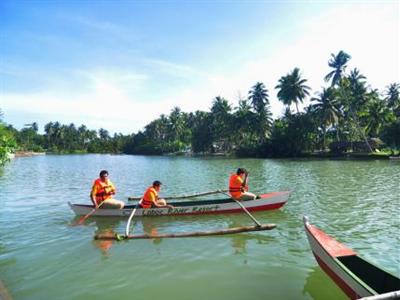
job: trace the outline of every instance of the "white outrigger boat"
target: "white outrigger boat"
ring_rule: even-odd
[[[152,216],[165,216],[188,215],[216,214],[237,213],[242,213],[243,209],[232,199],[227,197],[222,199],[185,201],[171,201],[167,202],[175,208],[154,208],[144,209],[138,206],[134,215],[134,217]],[[278,209],[284,205],[288,200],[291,191],[280,191],[259,195],[259,199],[240,201],[247,210],[252,212]],[[136,204],[131,205],[127,205],[122,209],[96,209],[92,214],[93,216],[118,217],[129,217],[132,211],[136,208]],[[75,204],[68,202],[69,205],[76,215],[86,215],[93,211],[93,205],[79,204]]]

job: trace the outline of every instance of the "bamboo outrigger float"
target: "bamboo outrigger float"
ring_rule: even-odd
[[[358,299],[364,296],[363,300],[375,300],[400,299],[400,279],[367,261],[361,258],[356,252],[337,241],[313,225],[310,224],[306,215],[303,220],[308,240],[312,251],[319,265],[324,271],[346,294],[351,299]]]
[[[146,239],[169,238],[199,237],[205,236],[222,235],[233,234],[245,232],[271,230],[277,226],[274,224],[261,224],[261,225],[238,227],[212,231],[205,231],[182,233],[160,234],[156,235],[148,234],[132,235],[124,236],[126,235],[121,236],[117,234],[99,234],[95,235],[94,239],[99,240],[112,240],[135,239]]]

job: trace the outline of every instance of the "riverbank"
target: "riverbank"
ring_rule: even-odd
[[[14,157],[26,157],[33,156],[46,155],[46,153],[45,152],[41,152],[25,151],[17,151],[14,153]]]
[[[311,153],[307,152],[299,154],[296,156],[258,157],[250,156],[236,155],[233,153],[225,153],[221,152],[215,153],[201,152],[203,153],[181,152],[175,152],[173,153],[165,153],[160,155],[165,156],[179,156],[202,157],[222,157],[231,158],[235,157],[240,158],[258,158],[279,159],[286,158],[291,159],[302,158],[323,159],[327,159],[370,160],[379,160],[400,159],[399,156],[395,156],[390,153],[384,152],[365,153],[359,152],[338,153],[326,152],[315,152]],[[9,158],[18,157],[22,157],[37,156],[49,154],[55,155],[76,154],[94,154],[96,153],[91,153],[79,151],[75,152],[44,152],[22,151],[17,151]],[[101,153],[103,154],[118,155],[122,155],[125,153]],[[152,155],[148,155],[142,154],[145,156],[154,156]]]
[[[323,158],[334,159],[345,159],[364,160],[389,160],[390,156],[390,154],[386,153],[355,153],[357,152],[349,153],[344,153],[340,154],[334,153],[327,152],[329,153],[310,153],[305,155],[304,157],[316,158],[320,158],[325,159]]]

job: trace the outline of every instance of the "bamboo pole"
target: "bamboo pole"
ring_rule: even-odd
[[[129,217],[126,227],[125,235],[128,236],[129,234],[130,224],[133,217],[139,205],[139,203],[137,204],[136,205]]]
[[[235,199],[230,195],[227,193],[221,191],[221,193],[222,193],[228,196],[229,197],[239,205],[242,209],[253,221],[257,226],[261,226],[261,223],[252,215],[240,201]]]
[[[189,195],[175,196],[161,197],[166,200],[177,199],[183,199],[192,198],[209,195],[216,194],[223,192],[227,192],[229,190],[217,190],[215,191],[206,192]],[[135,200],[139,200],[143,197],[142,196],[140,197],[128,197],[128,200],[132,201]]]
[[[167,234],[151,235],[153,234],[131,235],[121,237],[116,234],[106,234],[108,233],[94,235],[94,240],[110,240],[133,239],[146,239],[169,238],[173,238],[196,237],[206,236],[223,235],[232,234],[244,232],[257,231],[272,230],[277,226],[274,224],[261,224],[260,226],[256,225],[257,226],[251,226],[237,227],[219,230],[211,231],[204,231],[184,233]]]

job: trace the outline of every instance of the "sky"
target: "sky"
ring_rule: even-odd
[[[327,61],[341,50],[351,55],[347,70],[358,68],[371,86],[383,93],[388,84],[400,81],[400,1],[179,1],[153,1],[41,0],[0,0],[0,108],[3,113],[3,121],[20,130],[26,124],[37,122],[42,133],[45,123],[57,121],[63,124],[85,125],[90,129],[106,128],[110,133],[130,134],[143,130],[144,126],[162,114],[168,115],[176,105],[183,111],[209,110],[215,97],[220,96],[226,98],[234,108],[257,82],[263,82],[267,88],[274,119],[282,115],[284,108],[277,98],[276,86],[280,77],[298,67],[312,89],[311,97],[328,85],[323,79],[330,70]],[[308,98],[303,105],[310,104]]]

